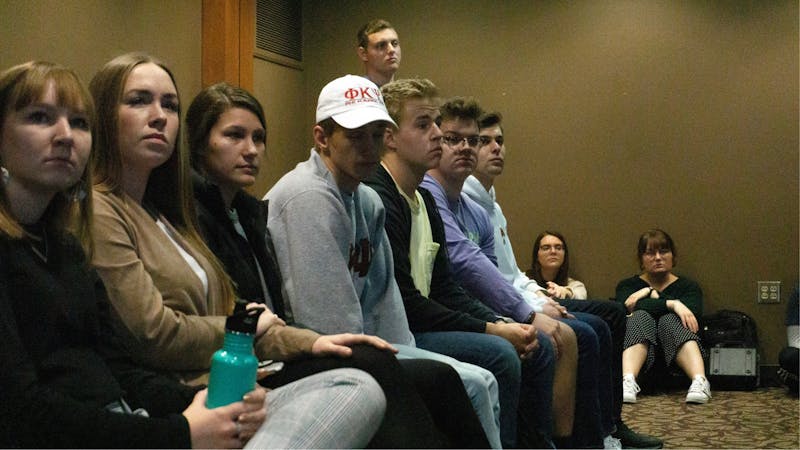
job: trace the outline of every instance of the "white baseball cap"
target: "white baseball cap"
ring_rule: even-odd
[[[354,129],[375,121],[384,121],[396,125],[389,115],[384,103],[380,90],[373,82],[361,76],[346,75],[330,82],[320,91],[316,112],[316,124],[330,117],[343,128]]]

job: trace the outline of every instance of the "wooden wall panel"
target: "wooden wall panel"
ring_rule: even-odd
[[[252,91],[253,85],[253,52],[255,36],[255,0],[202,0],[202,86],[205,87],[218,82],[225,81]]]

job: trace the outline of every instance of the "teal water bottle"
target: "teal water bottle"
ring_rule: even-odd
[[[265,308],[252,308],[246,310],[242,309],[227,318],[223,347],[212,355],[210,376],[208,388],[207,407],[214,408],[227,405],[234,402],[242,400],[244,395],[255,388],[258,360],[254,354],[253,345],[258,318]]]

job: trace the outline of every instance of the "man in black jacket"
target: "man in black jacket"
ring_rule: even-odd
[[[416,189],[427,169],[438,163],[441,153],[437,91],[429,80],[400,80],[387,84],[382,91],[389,111],[398,125],[397,129],[387,130],[385,137],[387,151],[376,174],[365,182],[379,193],[386,209],[385,227],[392,247],[396,278],[402,294],[410,326],[419,347],[444,354],[491,370],[497,379],[500,389],[501,419],[501,437],[505,447],[539,447],[547,445],[552,431],[552,390],[554,355],[549,339],[538,339],[535,327],[529,324],[508,323],[482,304],[465,293],[452,278],[446,249],[443,226],[434,202],[427,191]]]

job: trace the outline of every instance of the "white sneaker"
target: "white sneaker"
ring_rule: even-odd
[[[634,377],[632,374],[625,374],[622,381],[623,385],[623,403],[637,403],[637,394],[641,390]]]
[[[619,439],[615,438],[611,435],[609,435],[604,438],[603,444],[604,446],[604,450],[622,450],[622,445]]]
[[[690,403],[705,404],[711,399],[710,384],[706,378],[698,375],[693,380],[686,397],[686,403]]]

